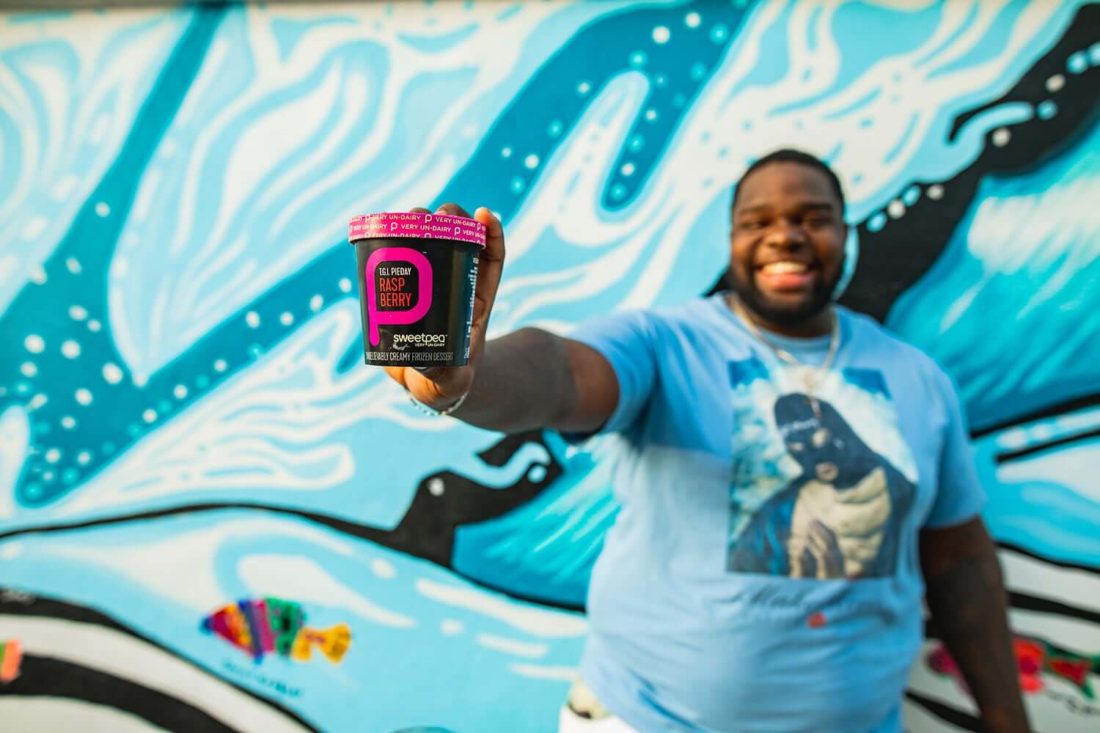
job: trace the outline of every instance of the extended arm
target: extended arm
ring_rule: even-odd
[[[610,365],[602,355],[586,345],[537,329],[524,329],[488,342],[469,394],[454,416],[476,426],[509,433],[544,427],[570,432],[589,432],[598,429],[612,413],[618,401],[618,384]]]
[[[1029,727],[1019,688],[1017,665],[1007,622],[1006,595],[994,545],[981,519],[975,519],[958,526],[921,531],[921,563],[926,585],[926,595],[934,626],[961,670],[971,693],[979,708],[986,731],[1026,733]]]

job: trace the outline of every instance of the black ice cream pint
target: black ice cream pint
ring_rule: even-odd
[[[456,216],[410,212],[406,213],[380,213],[356,217],[349,222],[349,241],[355,246],[366,364],[385,366],[463,366],[468,360],[479,252],[486,244],[486,227],[477,220]]]

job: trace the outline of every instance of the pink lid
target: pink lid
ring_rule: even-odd
[[[393,238],[449,239],[478,245],[482,247],[486,246],[486,229],[485,225],[473,219],[459,216],[413,212],[381,213],[358,216],[351,219],[349,223],[349,243],[360,239]]]

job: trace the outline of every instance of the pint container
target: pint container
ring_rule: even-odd
[[[364,344],[365,364],[384,366],[462,366],[468,362],[479,253],[486,243],[486,227],[472,218],[446,215],[409,212],[405,213],[380,213],[355,217],[349,223],[349,241],[355,247]]]

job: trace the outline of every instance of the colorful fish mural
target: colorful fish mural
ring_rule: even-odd
[[[22,648],[19,640],[7,640],[0,643],[0,684],[8,684],[14,680],[19,676],[20,668],[22,661]]]
[[[341,662],[351,644],[351,631],[347,623],[339,623],[326,630],[317,630],[305,626],[306,614],[300,604],[273,597],[266,597],[255,600],[247,599],[221,607],[203,619],[201,628],[224,639],[248,654],[258,663],[268,654],[273,652],[280,656],[298,661],[309,661],[312,657],[312,648],[317,647],[334,665]]]
[[[1072,683],[1089,700],[1096,700],[1096,693],[1089,680],[1089,675],[1100,675],[1100,655],[1085,656],[1067,650],[1038,638],[1015,636],[1014,641],[1014,650],[1017,661],[1021,689],[1027,694],[1036,694],[1047,687],[1041,675],[1048,674]],[[938,674],[953,677],[965,689],[961,672],[951,654],[941,642],[927,655],[926,661],[930,669]]]

